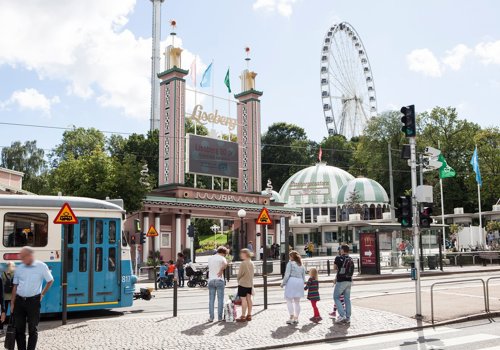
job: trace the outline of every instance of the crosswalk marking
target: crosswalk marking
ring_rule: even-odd
[[[434,340],[422,343],[426,345],[429,350],[436,349],[434,350],[440,349],[447,348],[452,346],[463,345],[471,343],[477,343],[483,341],[491,340],[496,339],[500,339],[500,336],[493,335],[489,334],[475,334],[471,335],[451,338],[440,340]],[[412,348],[414,348],[416,344],[407,344],[387,349],[385,350],[402,350]]]
[[[373,336],[365,338],[349,339],[336,343],[330,343],[318,345],[315,349],[321,350],[325,349],[331,350],[342,349],[346,349],[377,344],[394,341],[417,338],[418,337],[428,337],[450,333],[457,332],[457,329],[445,327],[437,329],[428,328],[417,331],[408,331],[399,333],[395,333],[381,336]]]

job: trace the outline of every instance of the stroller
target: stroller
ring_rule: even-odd
[[[190,264],[186,267],[185,271],[186,275],[189,279],[187,282],[187,286],[193,288],[197,286],[198,285],[201,287],[205,287],[209,284],[205,276],[208,270],[208,267],[200,269],[201,270],[196,269],[192,264]]]

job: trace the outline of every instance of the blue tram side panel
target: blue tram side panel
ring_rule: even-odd
[[[78,217],[79,223],[71,226],[68,233],[68,312],[74,311],[117,308],[131,306],[133,302],[133,296],[137,279],[133,274],[130,253],[126,242],[122,240],[122,227],[123,221],[117,217],[93,217],[90,212],[88,216]],[[40,252],[46,256],[49,251],[48,258],[39,258],[47,264],[54,278],[54,283],[42,302],[41,313],[56,313],[62,311],[62,291],[61,287],[62,271],[62,260],[64,229],[64,225],[56,225],[48,222],[56,227],[48,241],[57,243],[46,247],[34,247],[36,254]],[[11,210],[13,196],[8,199],[0,198],[0,203],[9,207],[8,211],[20,212],[42,205],[29,205],[29,196],[20,197]],[[106,209],[116,213],[120,208],[103,201],[82,199],[87,213],[90,205],[95,205],[95,209]],[[52,210],[60,204],[52,202],[68,198],[37,196],[36,200],[47,201],[46,211]],[[73,197],[69,201],[76,212],[79,208],[78,203],[72,204],[72,200],[78,202],[79,198]],[[60,243],[59,250],[49,250],[56,248],[58,239]],[[14,248],[10,248],[7,255],[11,255]],[[59,237],[55,237],[54,232],[59,232]]]

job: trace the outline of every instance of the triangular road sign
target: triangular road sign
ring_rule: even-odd
[[[54,220],[54,224],[78,224],[78,220],[76,216],[68,203],[64,203],[56,216]]]
[[[272,223],[269,212],[268,212],[267,208],[264,207],[261,211],[256,221],[257,224],[264,225],[271,225]]]
[[[158,236],[158,233],[155,227],[153,226],[155,225],[151,225],[148,230],[146,234],[147,237],[154,237]]]

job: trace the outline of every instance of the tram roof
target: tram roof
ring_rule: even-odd
[[[97,209],[114,210],[122,212],[125,211],[121,207],[108,201],[82,197],[60,196],[50,196],[28,195],[0,195],[0,207],[29,207],[52,208],[60,208],[65,203],[69,203],[73,209]]]

